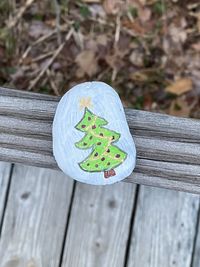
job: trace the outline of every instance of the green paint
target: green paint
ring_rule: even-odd
[[[87,149],[92,148],[93,150],[89,156],[86,159],[79,163],[80,168],[85,171],[90,172],[98,172],[107,171],[113,169],[121,164],[127,158],[127,154],[119,148],[112,144],[119,140],[120,134],[114,131],[102,127],[108,124],[106,120],[93,114],[89,109],[85,108],[85,112],[83,117],[79,123],[74,127],[80,131],[85,132],[85,135],[79,142],[75,143],[75,146],[80,149]]]

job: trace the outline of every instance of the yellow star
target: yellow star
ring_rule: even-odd
[[[80,99],[79,102],[79,106],[80,110],[83,109],[87,107],[88,108],[92,107],[91,98],[91,97],[84,98],[84,97]]]

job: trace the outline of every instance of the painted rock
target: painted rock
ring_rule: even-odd
[[[66,174],[74,179],[85,183],[99,185],[111,184],[121,180],[129,176],[132,172],[135,166],[136,160],[136,152],[135,145],[129,130],[122,104],[118,95],[112,87],[102,82],[87,82],[75,86],[64,95],[58,104],[53,124],[53,150],[54,156],[59,167]]]

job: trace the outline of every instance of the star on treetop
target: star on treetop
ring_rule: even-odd
[[[84,99],[84,97],[80,99],[79,102],[79,106],[80,110],[86,108],[91,108],[92,106],[91,97],[85,97]]]

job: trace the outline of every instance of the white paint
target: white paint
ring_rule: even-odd
[[[53,150],[54,156],[60,169],[69,176],[79,181],[90,184],[100,185],[111,184],[121,180],[129,176],[132,172],[135,166],[136,160],[136,151],[134,142],[129,130],[122,104],[118,95],[112,87],[102,82],[87,82],[75,86],[64,95],[58,104],[53,124]],[[76,148],[74,144],[79,141],[85,134],[75,129],[75,125],[81,120],[84,114],[84,109],[80,110],[79,103],[81,98],[86,98],[91,97],[92,107],[89,109],[96,115],[106,119],[108,123],[105,128],[113,130],[121,134],[120,139],[114,144],[127,153],[127,158],[122,164],[115,168],[116,175],[106,179],[103,172],[94,172],[92,173],[84,171],[79,167],[78,163],[82,161],[92,152],[93,148],[84,150]]]

